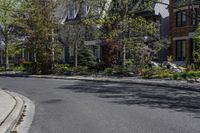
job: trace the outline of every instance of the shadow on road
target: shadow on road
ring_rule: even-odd
[[[61,89],[65,90],[66,89],[71,90],[75,92],[82,93],[93,93],[99,96],[99,97],[109,99],[109,101],[120,104],[129,105],[137,105],[154,108],[165,108],[183,112],[194,113],[198,115],[194,117],[200,118],[200,93],[191,91],[179,90],[173,88],[169,88],[150,86],[133,85],[129,84],[116,84],[108,83],[108,84],[97,82],[80,82],[75,85],[70,85],[62,86],[56,89]]]

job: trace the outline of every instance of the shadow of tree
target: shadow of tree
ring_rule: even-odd
[[[66,89],[71,90],[75,92],[82,93],[93,93],[99,96],[99,97],[109,99],[109,101],[120,104],[129,105],[136,105],[148,107],[153,108],[165,108],[177,111],[192,113],[193,113],[197,114],[197,118],[200,118],[200,93],[198,92],[181,90],[172,88],[159,87],[151,86],[146,86],[126,84],[114,84],[110,83],[90,82],[80,82],[75,85],[70,85],[62,86],[56,89]]]

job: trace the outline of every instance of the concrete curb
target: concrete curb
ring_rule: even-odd
[[[81,76],[73,77],[60,76],[38,75],[30,75],[27,77],[34,78],[39,78],[54,79],[71,80],[80,80],[87,81],[104,82],[121,83],[135,84],[142,85],[157,86],[164,87],[168,87],[178,89],[192,91],[200,92],[200,83],[189,83],[185,81],[181,81],[167,80],[154,80],[136,79],[137,78],[132,79],[116,78],[105,78],[89,77],[85,77]]]
[[[22,113],[22,111],[24,107],[24,102],[19,96],[11,94],[10,92],[6,91],[4,92],[8,93],[11,97],[13,97],[14,100],[15,98],[16,104],[13,108],[11,112],[10,111],[9,115],[2,124],[0,128],[0,133],[9,133],[13,130],[12,129],[18,121],[20,117],[20,116]]]
[[[4,92],[11,96],[16,102],[16,103],[12,110],[11,111],[2,123],[2,125],[0,127],[0,133],[10,133],[14,132],[19,133],[28,133],[29,130],[32,123],[32,121],[34,117],[35,110],[35,106],[33,102],[26,97],[16,93],[5,90],[4,91]],[[25,116],[27,117],[22,117]]]
[[[136,84],[141,85],[157,86],[162,87],[168,87],[183,90],[193,91],[200,92],[200,83],[191,83],[186,81],[172,80],[154,80],[150,79],[150,80],[145,79],[131,78],[124,78],[100,77],[101,78],[97,77],[79,76],[64,76],[46,75],[33,75],[15,74],[0,74],[2,76],[18,77],[35,78],[55,79],[70,80],[79,80],[88,81],[103,82],[120,83]]]
[[[13,92],[11,92],[13,95],[17,95],[23,99],[24,103],[24,108],[21,115],[19,120],[15,125],[12,130],[13,131],[17,133],[28,133],[30,128],[32,124],[33,118],[34,120],[35,109],[35,105],[31,100],[24,96]]]

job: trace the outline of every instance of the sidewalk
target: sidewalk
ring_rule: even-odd
[[[123,77],[119,78],[115,77],[105,77],[87,76],[64,76],[46,75],[30,75],[27,77],[36,78],[43,78],[56,79],[73,80],[80,80],[89,81],[106,82],[122,83],[135,84],[147,85],[154,86],[169,87],[179,89],[194,91],[200,92],[200,83],[198,82],[192,82],[177,80],[173,80],[155,79],[141,79],[134,77]]]
[[[23,100],[20,97],[16,96],[15,96],[8,92],[0,89],[0,133],[10,133],[11,131],[14,127],[18,121],[22,113],[23,107],[24,109],[24,104]]]

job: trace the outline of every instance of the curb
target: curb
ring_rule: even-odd
[[[15,125],[18,121],[22,113],[24,106],[24,102],[19,96],[11,94],[10,92],[6,91],[4,91],[8,94],[16,101],[16,105],[14,106],[12,110],[9,114],[8,116],[3,122],[0,128],[0,133],[10,133]]]
[[[88,77],[82,77],[84,76],[76,77],[59,76],[51,75],[29,75],[19,74],[15,75],[11,74],[0,74],[0,76],[20,77],[29,78],[36,78],[53,79],[71,80],[78,80],[89,81],[102,82],[119,83],[133,84],[144,85],[155,86],[162,87],[166,87],[175,88],[175,89],[191,91],[200,92],[200,83],[190,83],[186,81],[172,80],[155,80],[137,79],[125,79],[125,81],[122,77],[122,79],[118,78],[119,79],[111,78],[106,78]]]
[[[132,79],[127,80],[121,79],[114,79],[108,78],[103,79],[92,77],[73,77],[55,76],[37,75],[30,75],[25,77],[33,78],[37,78],[54,79],[72,80],[95,81],[96,82],[102,82],[119,83],[133,84],[144,85],[155,86],[164,87],[168,87],[182,90],[193,91],[200,92],[200,84],[198,83],[188,83],[184,81],[178,81],[162,80],[158,81],[154,80],[134,79],[130,80]]]
[[[2,123],[0,127],[0,133],[28,133],[29,130],[31,126],[32,122],[34,118],[35,110],[35,105],[31,100],[24,96],[14,92],[6,91],[8,90],[2,90],[6,93],[12,97],[16,103],[12,110],[11,111]],[[27,117],[24,117],[25,116]]]
[[[16,95],[22,98],[24,102],[24,107],[21,114],[19,119],[15,125],[13,126],[12,131],[18,133],[28,133],[30,128],[32,124],[33,118],[34,120],[35,110],[35,105],[31,100],[24,96],[20,94],[14,93],[16,92],[10,92],[14,95]]]

